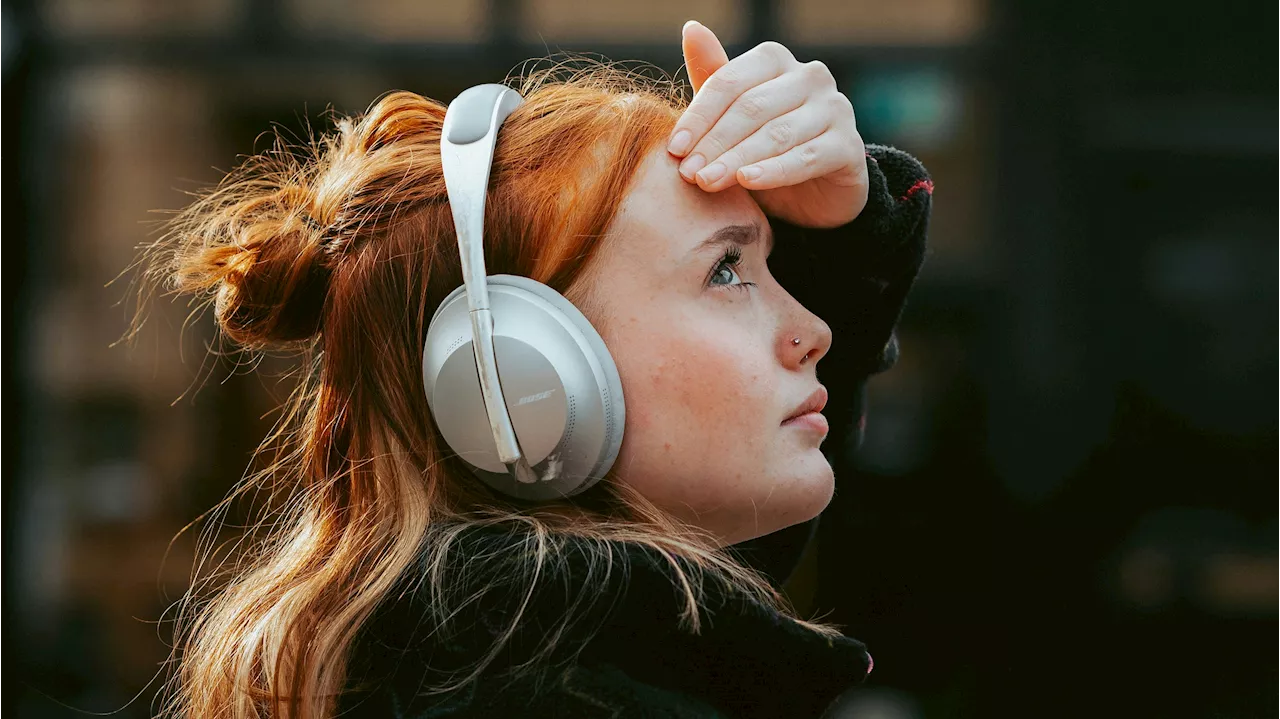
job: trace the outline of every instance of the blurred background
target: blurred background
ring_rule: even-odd
[[[680,69],[680,25],[694,17],[716,31],[734,56],[769,38],[828,65],[853,103],[866,141],[894,144],[920,157],[936,179],[930,256],[903,318],[901,363],[873,381],[867,444],[838,460],[839,491],[788,590],[796,602],[867,642],[877,662],[867,687],[844,698],[847,717],[1275,717],[1277,713],[1277,100],[1276,2],[1109,0],[650,0],[640,3],[545,0],[55,0],[3,3],[3,403],[3,714],[15,717],[79,717],[85,711],[146,718],[170,635],[168,608],[189,580],[195,538],[177,531],[219,500],[246,469],[251,452],[274,420],[287,364],[268,359],[255,375],[205,353],[213,328],[208,316],[181,332],[187,306],[160,302],[134,348],[111,346],[128,328],[128,278],[111,285],[164,215],[257,149],[274,122],[291,132],[326,128],[325,109],[357,114],[388,89],[412,89],[446,102],[471,84],[499,81],[524,60],[566,50]]]

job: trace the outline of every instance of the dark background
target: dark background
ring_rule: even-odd
[[[867,444],[837,466],[840,487],[789,590],[797,603],[868,643],[877,663],[868,687],[847,697],[847,717],[1273,717],[1277,715],[1277,101],[1276,3],[980,0],[655,0],[635,5],[548,0],[368,1],[304,0],[60,0],[3,3],[3,389],[4,713],[19,717],[70,717],[122,709],[116,717],[148,717],[176,600],[188,583],[196,540],[178,531],[227,492],[275,417],[286,362],[269,358],[256,374],[205,351],[213,329],[207,316],[181,332],[187,306],[161,302],[135,347],[111,346],[128,328],[128,276],[113,284],[162,217],[265,141],[273,121],[294,133],[326,129],[325,108],[356,114],[386,90],[405,88],[445,101],[472,84],[499,81],[523,61],[563,49],[680,68],[680,24],[694,17],[718,32],[733,56],[768,38],[783,42],[802,60],[823,59],[854,103],[863,137],[917,154],[936,178],[931,254],[903,319],[901,363],[873,382]]]

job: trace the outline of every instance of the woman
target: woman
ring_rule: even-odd
[[[852,110],[822,63],[799,63],[782,45],[767,42],[730,61],[710,30],[691,21],[684,30],[684,55],[697,96],[687,104],[678,88],[596,67],[558,81],[552,72],[535,73],[519,87],[525,101],[501,125],[490,173],[484,239],[488,272],[530,276],[567,296],[599,331],[617,365],[627,409],[622,447],[610,473],[582,494],[547,502],[518,501],[489,489],[446,446],[426,406],[421,369],[424,336],[434,311],[461,280],[456,238],[439,160],[444,105],[411,93],[392,93],[299,158],[284,148],[252,159],[183,212],[149,254],[150,277],[212,302],[224,337],[251,351],[291,346],[303,353],[303,374],[280,425],[265,445],[275,460],[232,495],[267,489],[275,498],[260,527],[270,530],[213,596],[186,604],[180,671],[171,684],[167,711],[191,717],[818,716],[871,669],[866,649],[831,626],[797,619],[777,589],[834,490],[833,472],[820,447],[825,437],[859,435],[863,382],[895,361],[894,325],[922,259],[932,185],[920,164],[903,152],[862,144]]]

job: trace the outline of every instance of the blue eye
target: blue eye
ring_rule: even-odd
[[[732,286],[743,282],[733,267],[722,263],[717,267],[716,271],[712,276],[711,284],[714,286]]]
[[[735,287],[744,289],[756,283],[745,282],[741,279],[737,271],[742,259],[740,248],[731,246],[716,263],[708,280],[709,285],[715,287]]]

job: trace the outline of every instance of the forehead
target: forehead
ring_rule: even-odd
[[[645,253],[653,260],[672,262],[687,260],[689,253],[714,231],[731,224],[750,225],[755,223],[766,224],[764,214],[746,189],[736,185],[719,192],[708,192],[682,178],[678,172],[680,161],[660,146],[645,159],[627,196],[623,201],[612,229],[610,245],[622,254]]]

